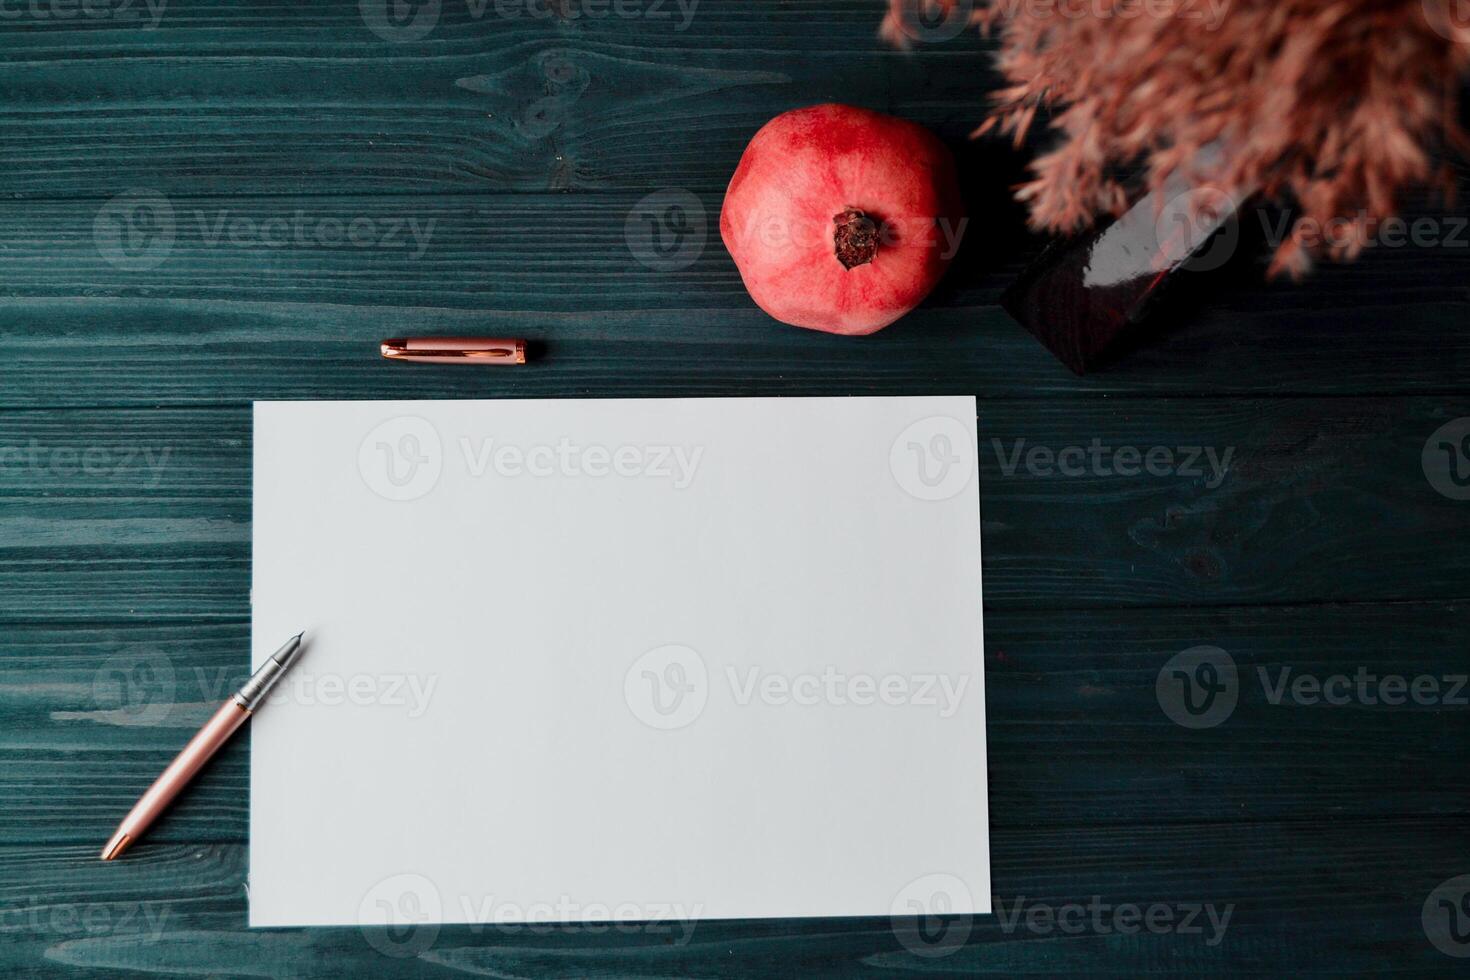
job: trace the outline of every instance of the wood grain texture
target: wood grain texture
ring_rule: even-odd
[[[650,924],[644,928],[530,927],[448,927],[408,933],[371,929],[245,930],[245,850],[239,845],[176,845],[158,849],[152,861],[97,862],[92,848],[0,846],[0,878],[9,942],[3,954],[17,976],[213,973],[235,976],[275,976],[323,973],[392,977],[449,976],[708,977],[954,975],[1032,972],[1118,976],[1314,968],[1327,961],[1350,973],[1445,970],[1445,958],[1424,937],[1419,910],[1431,891],[1463,860],[1470,836],[1460,819],[1427,818],[1307,828],[1293,823],[1230,827],[1211,824],[1071,830],[1003,829],[993,834],[993,893],[1005,915],[968,918],[937,925],[931,946],[888,919],[822,919]],[[1088,911],[1069,913],[1066,922],[1086,921],[1081,933],[1067,934],[1031,910],[1125,904],[1165,909],[1176,927],[1194,907],[1193,933],[1170,927],[1119,935],[1106,911],[1099,929]],[[1224,932],[1212,926],[1204,905],[1212,909]],[[903,944],[906,939],[931,955],[918,955]]]
[[[1219,822],[1378,820],[1407,815],[1470,814],[1470,803],[1454,760],[1470,749],[1470,625],[1460,604],[1400,603],[1375,605],[1114,611],[993,611],[985,617],[991,825],[998,829]],[[185,623],[169,625],[8,626],[0,651],[0,844],[80,843],[103,841],[134,798],[247,673],[249,638],[245,623]],[[1239,704],[1223,725],[1206,731],[1181,728],[1162,713],[1155,686],[1161,670],[1174,654],[1203,644],[1229,651],[1240,672]],[[152,835],[159,842],[240,842],[246,838],[248,747],[244,738],[229,748]],[[1435,678],[1441,697],[1433,703],[1301,703],[1284,687],[1303,677],[1355,676]],[[305,662],[299,669],[292,702],[273,710],[332,710],[342,703]],[[957,753],[953,766],[980,766],[979,758]],[[432,678],[419,689],[432,698]]]
[[[1351,267],[1325,267],[1309,285],[1264,282],[1257,252],[1233,278],[1192,281],[1158,313],[1162,341],[1105,373],[1075,379],[996,305],[1001,292],[1034,250],[1014,212],[973,214],[956,266],[922,309],[870,339],[839,338],[778,324],[752,305],[717,233],[720,193],[701,193],[682,234],[667,230],[669,187],[652,193],[493,196],[147,197],[113,201],[0,201],[0,246],[7,263],[0,406],[214,404],[258,398],[525,395],[797,394],[958,390],[992,398],[1223,394],[1440,393],[1464,391],[1470,371],[1470,339],[1460,327],[1469,308],[1470,232],[1463,249],[1379,249]],[[515,372],[474,372],[384,364],[374,355],[379,339],[402,334],[510,334],[540,342],[535,363]],[[654,227],[687,246],[672,269],[653,264],[637,229]],[[163,201],[167,212],[133,211],[138,200]],[[1317,362],[1330,349],[1330,370]]]
[[[0,179],[2,195],[104,197],[141,185],[172,194],[213,194],[225,186],[257,193],[533,191],[682,186],[721,190],[744,143],[768,117],[797,105],[840,99],[911,116],[960,141],[977,122],[976,79],[994,78],[983,47],[969,38],[916,58],[884,47],[875,38],[883,1],[791,3],[780,0],[696,0],[687,19],[675,0],[622,0],[621,7],[644,16],[574,16],[583,4],[532,0],[446,1],[429,36],[401,44],[383,40],[368,27],[358,0],[221,5],[210,0],[169,0],[156,29],[119,20],[80,24],[28,22],[6,24],[7,84],[0,98],[0,120],[14,151]]]
[[[1065,608],[1464,598],[1470,577],[1463,506],[1435,491],[1422,469],[1424,443],[1445,421],[1470,414],[1465,398],[1360,398],[1356,399],[1131,399],[1116,403],[986,402],[981,410],[979,451],[986,601],[988,608]],[[250,418],[247,409],[209,409],[0,412],[0,621],[240,618],[248,614]]]
[[[768,977],[1023,974],[1114,976],[1214,973],[1446,974],[1456,963],[1429,944],[1419,916],[1431,888],[1470,869],[1463,770],[1470,710],[1458,704],[1322,706],[1272,702],[1280,674],[1456,677],[1470,671],[1468,505],[1435,492],[1420,464],[1429,433],[1470,411],[1470,248],[1465,209],[1410,197],[1407,217],[1431,219],[1439,245],[1380,248],[1298,284],[1263,282],[1261,252],[1247,244],[1229,269],[1191,281],[1161,309],[1157,342],[1097,375],[1075,379],[995,304],[1039,246],[1009,195],[1033,149],[968,139],[993,76],[984,44],[967,37],[899,54],[873,36],[885,0],[698,0],[687,20],[674,0],[637,0],[608,17],[575,0],[411,0],[403,13],[438,12],[422,36],[392,41],[368,24],[376,0],[169,0],[156,26],[138,17],[42,17],[12,4],[0,20],[0,250],[6,269],[0,323],[0,974],[19,977],[230,976]],[[230,746],[140,848],[115,865],[94,858],[116,820],[244,670],[248,653],[251,399],[910,394],[941,392],[979,396],[993,878],[1002,912],[1092,901],[1234,906],[1224,941],[1181,933],[1043,932],[994,916],[973,919],[960,949],[918,956],[886,919],[704,922],[691,934],[651,930],[444,928],[419,955],[395,956],[408,936],[356,929],[246,930],[247,737]],[[750,134],[777,111],[832,99],[897,113],[932,127],[958,152],[972,222],[952,272],[923,308],[882,334],[856,341],[782,327],[751,305],[714,229],[725,184]],[[1163,715],[1155,688],[1167,658],[1197,644],[1226,649],[1240,669],[1240,704],[1218,728],[1185,730]],[[523,369],[472,371],[387,364],[375,355],[380,338],[407,333],[513,335],[538,341],[540,358]],[[1232,452],[1225,473],[1119,475],[1115,458],[1068,476],[1055,456],[1099,445]],[[683,191],[697,199],[676,269],[649,263],[638,229],[678,232],[661,206]],[[139,195],[167,204],[167,226],[130,208]]]

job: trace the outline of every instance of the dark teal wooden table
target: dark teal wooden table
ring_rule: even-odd
[[[1451,424],[1470,415],[1470,257],[1462,210],[1415,210],[1442,231],[1437,244],[1383,248],[1298,284],[1261,282],[1261,264],[1191,284],[1160,341],[1103,373],[1074,378],[997,307],[998,295],[1039,248],[1006,198],[1026,156],[994,142],[967,143],[991,76],[979,42],[963,37],[904,56],[877,41],[878,0],[415,4],[388,18],[372,0],[157,3],[38,3],[0,9],[0,291],[0,971],[10,976],[727,977],[832,975],[1464,971],[1470,937],[1470,801],[1467,789],[1470,557],[1470,447]],[[1001,915],[896,927],[887,918],[700,923],[694,930],[452,927],[426,937],[347,929],[246,929],[247,738],[232,746],[146,842],[114,865],[96,859],[115,822],[248,663],[251,399],[846,394],[974,393],[979,400],[994,893]],[[958,267],[924,309],[868,340],[833,338],[775,324],[750,303],[714,229],[724,185],[749,135],[779,110],[833,99],[893,112],[931,125],[960,154],[974,220]],[[462,370],[389,364],[376,357],[376,340],[405,332],[526,336],[543,342],[542,357],[522,370]],[[1170,659],[1197,646],[1222,650],[1237,672],[1210,677]],[[956,745],[955,769],[981,763]]]

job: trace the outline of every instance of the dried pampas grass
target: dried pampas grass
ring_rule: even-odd
[[[1397,193],[1410,186],[1435,186],[1450,194],[1454,185],[1442,152],[1448,147],[1464,152],[1468,143],[1459,123],[1460,80],[1470,62],[1470,25],[1464,0],[991,0],[893,0],[882,31],[895,44],[934,35],[934,28],[915,27],[915,16],[937,12],[964,19],[1000,38],[998,65],[1011,85],[995,94],[996,106],[976,134],[994,130],[1024,139],[1040,108],[1055,108],[1050,125],[1061,141],[1031,164],[1036,178],[1017,189],[1037,229],[1071,233],[1103,214],[1120,214],[1135,194],[1109,168],[1142,165],[1149,191],[1183,180],[1243,197],[1259,193],[1297,205],[1297,225],[1277,250],[1270,271],[1300,274],[1319,253],[1338,260],[1355,257],[1380,223],[1395,214]],[[1302,233],[1344,223],[1356,233],[1331,237]]]

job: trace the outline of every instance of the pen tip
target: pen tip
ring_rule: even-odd
[[[132,842],[131,835],[125,832],[118,831],[109,841],[100,854],[101,860],[108,861],[116,859]]]

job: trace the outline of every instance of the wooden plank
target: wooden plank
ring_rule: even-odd
[[[373,8],[374,0],[322,0],[309,6],[276,2],[220,5],[209,0],[168,0],[167,4],[97,5],[97,12],[63,11],[11,16],[8,43],[17,55],[39,57],[82,45],[103,55],[123,55],[192,45],[202,50],[266,56],[291,54],[360,55],[391,49],[418,58],[523,42],[528,38],[646,37],[648,46],[676,50],[708,44],[724,49],[738,48],[740,36],[761,37],[772,50],[800,51],[829,41],[832,49],[866,48],[874,41],[877,22],[885,10],[884,0],[700,0],[690,3],[628,0],[619,6],[526,3],[514,0],[481,4],[472,0],[426,0],[407,9],[404,21],[428,14],[432,23],[412,37],[383,38],[368,29],[364,7]]]
[[[0,246],[7,258],[7,296],[0,319],[0,406],[215,404],[252,398],[600,394],[792,394],[960,390],[997,398],[1145,394],[1437,393],[1466,390],[1470,373],[1470,336],[1460,329],[1470,300],[1465,274],[1470,248],[1380,249],[1350,267],[1326,267],[1304,286],[1262,281],[1259,266],[1185,290],[1192,303],[1167,305],[1159,316],[1163,339],[1119,365],[1084,379],[1075,378],[995,304],[1034,248],[1016,234],[1015,218],[975,214],[955,269],[922,309],[874,338],[841,338],[780,325],[753,306],[716,232],[720,193],[698,195],[704,219],[686,210],[687,233],[668,230],[678,269],[651,262],[642,223],[670,221],[669,198],[617,191],[598,195],[126,198],[120,201],[7,201],[0,204]],[[514,372],[478,372],[384,364],[375,353],[379,339],[406,333],[510,334],[541,342],[539,362]],[[1332,371],[1317,367],[1325,350],[1333,351]]]
[[[724,305],[741,290],[733,264],[709,247],[684,268],[660,272],[641,264],[629,246],[626,225],[641,196],[627,192],[580,197],[541,195],[470,197],[291,197],[171,198],[142,193],[109,201],[8,202],[3,243],[12,261],[11,296],[104,298],[119,296],[344,305],[416,305],[430,293],[446,308],[477,309],[501,297],[526,312],[563,310],[576,294],[603,296],[602,308],[640,308],[651,283],[710,292],[710,305]]]
[[[596,977],[763,977],[778,975],[878,976],[898,970],[950,974],[1035,972],[1119,976],[1200,971],[1241,972],[1319,967],[1329,954],[1335,972],[1444,971],[1454,961],[1431,945],[1421,922],[1421,908],[1435,887],[1462,870],[1470,833],[1459,819],[1427,818],[1320,826],[1194,824],[1059,831],[1037,828],[1002,830],[993,835],[993,892],[1004,914],[933,922],[924,937],[886,918],[653,923],[631,928],[460,926],[389,932],[381,929],[246,930],[245,855],[242,845],[173,845],[104,865],[90,847],[0,846],[0,885],[8,936],[0,958],[9,975],[86,976],[123,970],[152,974],[204,971],[252,976],[294,975],[311,963],[330,963],[334,973],[387,977],[550,974]],[[1120,934],[1115,916],[1123,903],[1156,909],[1153,927]],[[1047,914],[1061,916],[1075,934],[1065,933]]]
[[[429,22],[388,38],[368,24],[374,0],[323,0],[308,7],[290,3],[219,4],[204,0],[168,0],[160,16],[153,16],[158,4],[137,3],[116,16],[12,14],[6,46],[19,59],[42,62],[83,46],[101,60],[181,55],[340,60],[389,59],[415,63],[527,45],[530,41],[595,42],[644,47],[667,57],[692,50],[784,52],[793,62],[810,50],[858,52],[882,49],[875,32],[886,9],[885,0],[664,0],[629,0],[605,10],[596,2],[585,7],[509,0],[488,3],[427,0],[407,9],[406,21],[427,13]],[[974,33],[923,51],[966,52],[982,40]]]
[[[142,299],[277,306],[423,307],[430,311],[483,313],[503,308],[528,314],[740,310],[751,305],[716,227],[723,196],[675,187],[587,195],[263,196],[176,197],[140,191],[103,201],[7,201],[1,207],[0,243],[8,254],[7,295],[17,300]],[[1270,286],[1243,275],[1240,290],[1209,298],[1236,315],[1268,312],[1320,316],[1367,303],[1380,309],[1465,303],[1467,286],[1445,279],[1470,263],[1469,236],[1462,247],[1378,250],[1356,266],[1326,270],[1331,290]],[[932,297],[934,307],[983,306],[996,299],[1028,257],[1026,240],[1009,234],[1002,248],[976,216],[963,231],[972,251]],[[672,224],[673,207],[683,208],[682,224]],[[657,227],[658,244],[647,237]]]
[[[466,3],[416,4],[411,10],[439,7],[440,15],[428,37],[394,44],[372,33],[357,0],[238,6],[199,0],[170,0],[156,29],[122,21],[42,22],[19,17],[6,20],[7,85],[0,95],[0,119],[13,152],[0,179],[0,196],[102,198],[141,184],[170,194],[578,190],[673,185],[722,190],[747,139],[769,117],[797,105],[838,99],[903,114],[962,142],[983,113],[987,80],[994,78],[986,48],[974,35],[937,48],[898,53],[875,36],[884,5],[870,0],[861,11],[839,3],[788,3],[783,0],[697,0],[687,21],[675,0],[620,0],[624,7],[658,7],[674,16],[554,18],[497,15],[495,0],[476,18]],[[525,10],[520,0],[499,0],[503,11]],[[569,8],[534,2],[541,11]]]
[[[418,307],[239,303],[231,300],[7,300],[0,326],[8,357],[0,367],[0,407],[83,407],[91,405],[200,405],[286,398],[626,397],[890,394],[957,390],[989,398],[1077,398],[1098,395],[1446,394],[1463,393],[1470,374],[1470,335],[1461,329],[1470,307],[1456,302],[1427,302],[1384,309],[1366,305],[1323,312],[1208,310],[1185,320],[1163,341],[1098,374],[1077,379],[999,308],[990,304],[926,307],[883,333],[856,341],[779,325],[754,308],[531,312],[500,308],[465,311]],[[376,354],[379,340],[410,331],[425,335],[525,336],[540,342],[540,361],[516,371],[479,371],[386,364]],[[1317,368],[1324,350],[1333,350],[1332,371]]]
[[[1118,611],[991,611],[985,619],[991,824],[1008,829],[1197,821],[1338,820],[1466,813],[1470,807],[1455,760],[1470,750],[1470,623],[1461,604],[1403,603],[1372,605]],[[249,639],[244,622],[91,626],[6,626],[0,646],[0,843],[80,844],[104,841],[123,812],[247,672]],[[229,748],[152,835],[158,842],[243,841],[247,822],[248,738]],[[1195,730],[1179,726],[1164,713],[1156,690],[1160,674],[1175,654],[1205,644],[1226,650],[1239,670],[1236,707],[1217,727]],[[344,697],[302,663],[286,710],[329,710]],[[1385,678],[1436,678],[1437,695],[1395,706],[1378,698]],[[1345,677],[1349,704],[1333,705],[1292,693],[1299,677]],[[434,678],[414,678],[419,687],[382,685],[385,711],[433,698]],[[957,755],[955,768],[979,762]]]
[[[1463,598],[1470,575],[1470,555],[1461,547],[1470,510],[1431,485],[1421,463],[1426,442],[1446,421],[1470,415],[1465,398],[1195,399],[1070,402],[994,401],[982,405],[979,463],[988,608],[1119,607]],[[25,411],[0,414],[0,621],[241,618],[249,613],[249,409],[229,409]]]

